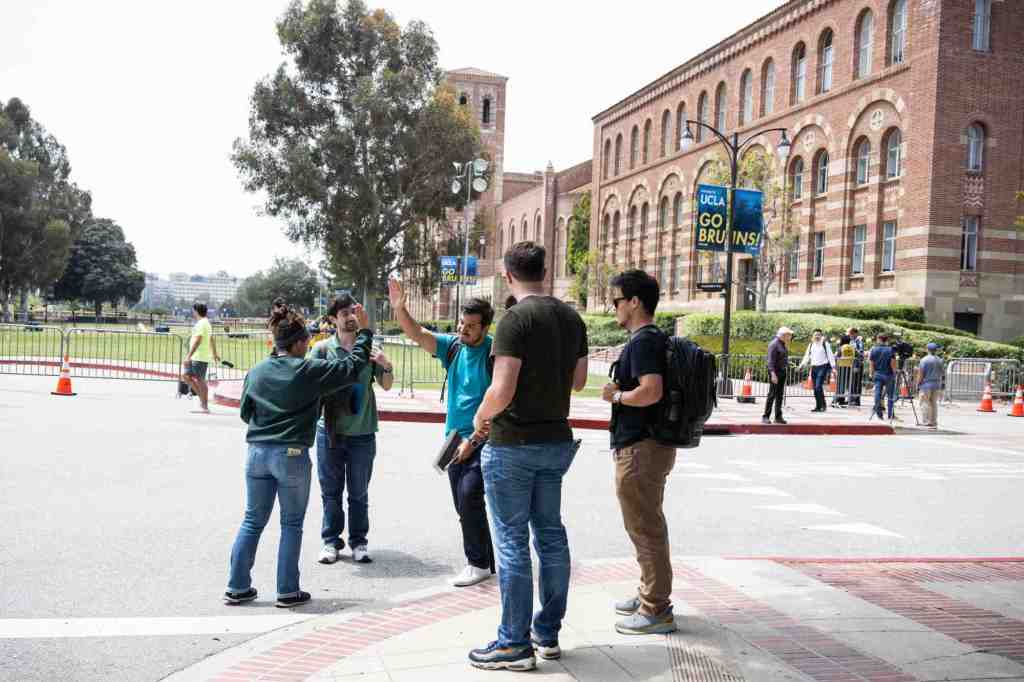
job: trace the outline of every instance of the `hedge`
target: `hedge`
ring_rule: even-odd
[[[858,320],[884,320],[891,319],[922,323],[926,322],[923,306],[903,305],[899,304],[889,305],[868,304],[864,305],[845,305],[821,306],[794,309],[786,312],[794,313],[827,315],[839,317],[852,318]]]
[[[793,329],[795,338],[806,343],[815,328],[821,328],[829,337],[838,337],[851,326],[859,329],[863,338],[869,340],[881,333],[889,334],[902,333],[904,339],[913,345],[917,354],[922,355],[927,342],[937,342],[947,357],[1024,358],[1024,350],[1014,346],[949,334],[906,328],[893,323],[874,320],[863,320],[816,314],[796,313],[759,313],[748,311],[738,311],[732,315],[731,332],[735,338],[756,339],[763,342],[769,342],[780,326],[787,326]],[[700,313],[687,315],[680,323],[680,333],[689,336],[722,336],[722,314]]]
[[[977,334],[964,330],[957,329],[952,327],[915,322],[890,318],[884,321],[910,329],[935,332],[957,336],[962,336],[972,338],[977,338]]]
[[[607,346],[615,346],[625,343],[628,337],[628,332],[620,327],[614,316],[606,315],[582,315],[583,319],[587,327],[588,343],[590,347]],[[664,312],[655,314],[655,324],[667,334],[675,334],[676,320],[681,314]]]

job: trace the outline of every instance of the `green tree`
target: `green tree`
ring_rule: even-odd
[[[799,233],[798,227],[791,227],[791,202],[788,193],[784,193],[774,172],[772,160],[760,146],[749,149],[741,158],[738,169],[738,183],[740,187],[761,191],[763,195],[763,212],[764,230],[760,251],[753,259],[756,277],[753,282],[740,282],[742,286],[755,295],[758,310],[766,313],[768,296],[773,292],[779,292],[779,275],[783,272],[786,257],[797,241]],[[729,164],[717,156],[705,172],[704,179],[708,184],[729,185],[731,181]],[[708,252],[701,252],[702,265],[706,266],[718,255]]]
[[[570,230],[567,247],[567,259],[570,274],[578,274],[580,270],[586,266],[590,244],[591,196],[589,191],[582,194],[574,206],[570,222]]]
[[[236,302],[242,314],[248,316],[260,316],[267,315],[273,300],[280,296],[291,306],[314,309],[320,290],[320,285],[316,272],[301,260],[276,258],[273,265],[268,270],[258,272],[244,280],[239,288]]]
[[[610,281],[615,273],[611,265],[601,260],[600,255],[596,252],[588,252],[584,264],[578,266],[572,283],[569,290],[570,295],[576,300],[578,308],[585,309],[591,293],[601,304],[602,312],[610,312]]]
[[[442,73],[437,65],[437,45],[426,24],[414,20],[403,28],[384,10],[369,11],[361,0],[351,0],[342,7],[336,0],[293,0],[277,24],[278,36],[289,61],[256,85],[252,98],[248,140],[235,141],[233,160],[248,190],[266,193],[266,213],[286,219],[289,239],[322,246],[329,261],[359,282],[368,311],[374,315],[376,297],[390,273],[406,266],[402,233],[428,218],[443,219],[445,207],[466,200],[449,192],[453,164],[479,155],[479,130],[467,107],[460,107],[451,88],[441,86]]]
[[[66,149],[33,118],[29,109],[20,99],[13,98],[5,104],[0,103],[0,300],[4,320],[10,320],[10,301],[15,292],[49,287],[62,275],[68,260],[71,243],[83,225],[91,216],[91,197],[69,181],[71,169]]]
[[[122,301],[130,305],[138,302],[145,286],[145,274],[136,267],[136,256],[133,244],[126,242],[122,228],[112,220],[100,218],[87,223],[70,249],[70,256],[67,267],[54,289],[55,297],[64,300],[79,299],[92,302],[97,319],[101,316],[103,303],[110,303],[115,306]]]

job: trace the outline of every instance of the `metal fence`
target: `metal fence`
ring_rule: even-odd
[[[104,329],[71,328],[65,331],[65,354],[70,356],[73,376],[112,379],[159,380],[177,380],[184,355],[184,341],[182,337],[174,334]]]
[[[60,362],[64,352],[64,334],[62,328],[37,325],[15,324],[0,324],[0,374],[20,374],[46,376],[57,376],[60,370]]]

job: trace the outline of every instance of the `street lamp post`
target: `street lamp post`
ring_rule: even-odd
[[[766,129],[753,133],[741,142],[737,133],[733,133],[730,138],[709,124],[699,121],[688,119],[681,142],[682,150],[687,151],[695,141],[689,125],[693,124],[705,128],[715,135],[728,152],[730,163],[730,182],[731,186],[729,195],[728,216],[726,223],[725,247],[726,269],[724,286],[725,296],[723,323],[722,364],[722,379],[720,384],[719,393],[726,396],[732,395],[729,373],[731,325],[733,263],[731,242],[735,201],[735,192],[738,182],[738,162],[741,151],[755,139],[767,133],[782,132],[782,138],[777,150],[783,165],[783,173],[785,173],[785,163],[791,149],[791,144],[787,138],[787,129],[783,128]]]
[[[453,194],[459,194],[464,180],[466,187],[466,204],[463,209],[464,225],[464,250],[460,277],[456,285],[456,307],[453,318],[457,327],[462,294],[462,288],[468,275],[468,258],[470,234],[469,212],[468,208],[472,200],[472,194],[474,190],[479,193],[486,191],[488,184],[483,176],[488,167],[488,161],[479,158],[464,163],[452,162],[458,175],[452,180],[451,189]]]

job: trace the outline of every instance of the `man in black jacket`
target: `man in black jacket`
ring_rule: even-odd
[[[788,344],[792,341],[793,331],[787,327],[781,327],[777,332],[776,336],[769,345],[767,362],[770,375],[770,384],[768,397],[766,401],[762,422],[766,424],[771,424],[770,416],[774,405],[774,420],[776,424],[787,424],[782,415],[782,406],[785,392],[788,369]]]

